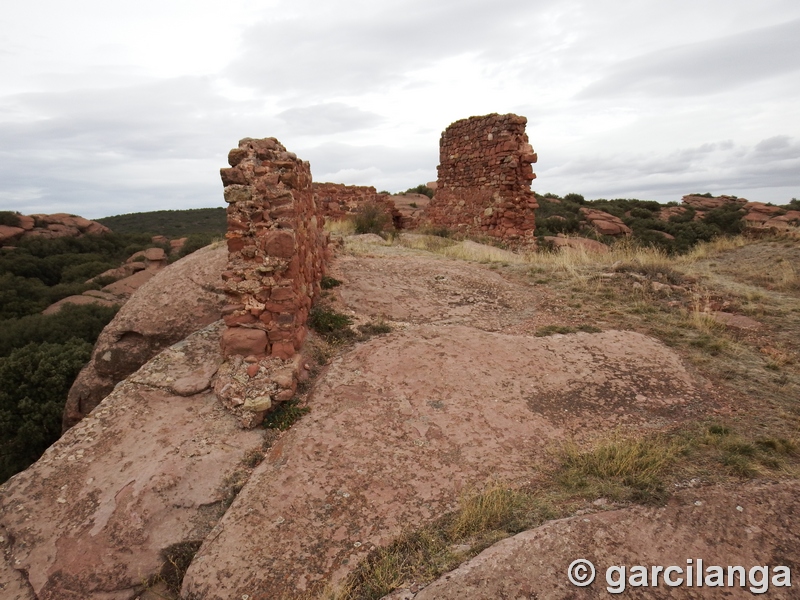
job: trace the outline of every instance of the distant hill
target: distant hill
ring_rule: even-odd
[[[183,237],[193,234],[211,234],[224,235],[227,227],[226,220],[226,212],[224,208],[202,208],[200,209],[174,210],[167,210],[126,214],[107,217],[95,220],[117,233],[124,234],[139,234],[162,235],[171,239]]]

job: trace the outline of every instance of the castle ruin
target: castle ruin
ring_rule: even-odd
[[[536,198],[530,188],[530,182],[536,177],[531,166],[537,158],[525,132],[526,118],[512,114],[491,114],[455,121],[442,133],[440,141],[440,160],[436,193],[427,210],[427,220],[431,225],[442,226],[466,233],[491,236],[515,246],[532,244],[534,240]]]

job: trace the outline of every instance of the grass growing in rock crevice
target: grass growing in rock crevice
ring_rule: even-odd
[[[310,411],[310,407],[300,405],[300,399],[294,398],[295,399],[280,403],[275,410],[271,411],[265,416],[264,427],[281,431],[286,431],[298,420]]]
[[[783,474],[800,472],[800,445],[795,439],[761,438],[750,440],[727,425],[711,424],[698,427],[637,437],[615,434],[586,449],[569,442],[558,453],[556,465],[537,482],[528,487],[516,488],[497,482],[461,496],[458,509],[416,529],[404,531],[387,546],[376,548],[352,571],[338,590],[318,596],[334,600],[376,600],[396,589],[432,581],[501,539],[538,526],[549,520],[600,510],[624,507],[632,503],[663,503],[676,488],[739,480],[757,475],[771,477]]]

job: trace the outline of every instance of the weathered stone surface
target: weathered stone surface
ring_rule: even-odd
[[[613,331],[542,338],[487,333],[471,327],[431,325],[414,327],[366,343],[334,361],[315,386],[310,412],[279,439],[197,555],[184,580],[183,597],[206,600],[248,597],[255,599],[288,597],[343,576],[374,546],[387,543],[404,528],[418,525],[454,508],[462,491],[495,478],[516,482],[531,479],[536,463],[546,458],[549,444],[569,437],[582,440],[622,424],[638,428],[683,421],[708,391],[687,373],[677,356],[663,345],[638,333]]]
[[[544,236],[545,241],[549,242],[556,248],[566,248],[581,249],[588,252],[607,253],[610,251],[608,246],[598,241],[579,237]]]
[[[630,235],[632,231],[620,218],[600,210],[581,207],[580,211],[600,235],[606,235],[615,236],[622,235]]]
[[[222,350],[225,356],[234,354],[243,356],[252,355],[265,355],[268,341],[267,334],[264,330],[258,329],[238,327],[230,327],[223,333],[222,340]]]
[[[710,313],[711,318],[721,324],[734,329],[751,330],[757,330],[763,327],[761,323],[747,316],[734,314],[720,311]]]
[[[145,269],[138,271],[131,275],[107,285],[102,288],[105,291],[114,295],[119,298],[126,300],[130,298],[137,290],[155,276],[157,271]]]
[[[167,257],[165,251],[161,248],[150,248],[146,250],[145,249],[144,254],[145,258],[149,261],[166,261]]]
[[[96,406],[113,388],[115,384],[123,379],[164,348],[184,338],[191,333],[219,319],[222,307],[225,303],[220,276],[225,267],[227,255],[224,247],[207,247],[189,255],[158,272],[144,285],[138,289],[99,336],[90,362],[81,372],[70,390],[64,413],[64,429],[69,428]]]
[[[471,233],[490,235],[517,245],[533,243],[535,223],[534,211],[538,206],[535,196],[530,189],[530,183],[535,177],[530,164],[536,162],[536,157],[525,133],[526,118],[512,114],[481,116],[453,122],[442,134],[440,142],[440,161],[435,195],[426,209],[425,219],[435,226],[443,226]]]
[[[606,570],[613,566],[626,565],[625,591],[619,596],[641,599],[697,598],[710,600],[724,597],[751,598],[748,581],[742,588],[737,575],[734,587],[697,587],[698,559],[702,560],[704,573],[711,566],[723,566],[727,584],[727,566],[742,565],[746,572],[753,566],[768,565],[773,575],[775,566],[785,565],[796,571],[796,557],[800,555],[800,530],[795,526],[800,510],[800,482],[794,480],[777,483],[757,482],[729,488],[702,488],[677,492],[666,507],[635,507],[586,515],[552,522],[497,543],[463,565],[416,593],[400,589],[384,600],[495,600],[499,598],[535,598],[539,600],[561,600],[566,598],[597,599],[610,597],[608,587],[620,589],[606,581]],[[692,560],[693,586],[669,587],[660,573],[659,586],[635,587],[626,582],[634,565],[647,566],[648,583],[652,583],[652,566],[679,566],[684,572],[670,576],[673,581],[686,577],[688,558]],[[568,566],[578,558],[590,560],[596,568],[596,578],[590,586],[580,588],[571,585],[567,577]],[[790,600],[797,597],[795,580],[792,587],[775,587],[770,581],[765,597]],[[612,573],[612,584],[618,575]]]
[[[743,198],[735,198],[731,196],[708,197],[702,196],[687,195],[682,197],[682,203],[692,207],[699,211],[707,211],[730,205],[742,207],[748,202]]]
[[[98,297],[92,294],[77,295],[69,296],[58,301],[51,305],[41,313],[47,315],[58,313],[65,305],[87,305],[92,304],[102,306],[112,306],[120,304],[121,300],[112,300]]]
[[[0,225],[0,245],[8,243],[21,236],[25,231],[22,227],[15,227],[4,225]]]
[[[26,595],[5,595],[23,580],[38,600],[86,599],[127,600],[135,597],[149,578],[159,572],[163,562],[160,552],[172,544],[202,540],[221,514],[225,479],[240,463],[247,451],[260,447],[264,435],[258,431],[242,432],[211,392],[185,397],[173,393],[175,382],[196,373],[212,373],[220,362],[219,341],[221,322],[191,335],[187,340],[165,350],[117,388],[89,416],[62,436],[35,464],[0,487],[0,531],[8,543],[0,562],[0,591],[3,598],[26,598]]]
[[[687,208],[682,206],[668,206],[660,209],[658,217],[661,220],[665,221],[669,221],[673,217],[678,217],[683,215],[687,210]]]

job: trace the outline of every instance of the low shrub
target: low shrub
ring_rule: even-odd
[[[366,234],[368,233],[381,234],[385,231],[393,228],[391,217],[382,206],[372,203],[368,203],[359,208],[353,218],[353,222],[356,234]]]

